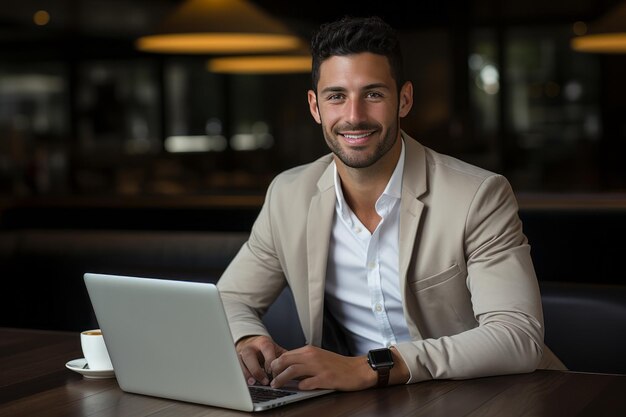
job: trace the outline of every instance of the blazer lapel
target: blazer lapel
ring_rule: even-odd
[[[399,268],[400,280],[399,284],[402,291],[404,311],[408,326],[413,337],[422,338],[416,323],[408,322],[411,315],[407,312],[411,310],[409,303],[414,303],[413,297],[408,296],[407,276],[410,263],[413,257],[415,243],[418,229],[424,205],[419,199],[427,190],[427,164],[425,152],[423,146],[403,132],[405,140],[406,153],[403,177],[402,194],[400,210],[399,252]]]
[[[324,292],[330,236],[336,200],[333,175],[334,173],[333,164],[330,164],[318,181],[318,193],[314,195],[310,203],[307,221],[307,260],[308,270],[310,326],[308,333],[308,343],[321,347],[322,337],[324,306]]]

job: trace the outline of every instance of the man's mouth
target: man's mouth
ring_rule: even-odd
[[[370,132],[350,133],[340,133],[340,135],[344,137],[347,142],[351,144],[360,144],[366,142],[369,137],[375,132],[373,131],[368,131]]]

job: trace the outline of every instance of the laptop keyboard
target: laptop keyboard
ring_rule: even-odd
[[[295,392],[283,390],[262,388],[253,386],[248,386],[252,397],[253,402],[261,402],[270,400],[284,397],[295,394]]]

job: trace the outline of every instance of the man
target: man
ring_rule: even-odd
[[[347,18],[322,26],[312,41],[313,89],[307,93],[310,110],[332,153],[312,163],[280,174],[270,185],[263,207],[247,241],[218,283],[247,380],[279,387],[291,379],[299,379],[301,389],[326,388],[352,390],[439,378],[465,378],[532,371],[538,367],[563,367],[544,345],[542,309],[537,281],[513,192],[505,178],[425,148],[400,129],[400,120],[412,109],[413,84],[404,80],[399,43],[394,31],[379,18]],[[291,288],[308,346],[288,351],[274,343],[259,318],[287,284]],[[334,321],[345,338],[345,355],[321,348],[325,316]]]

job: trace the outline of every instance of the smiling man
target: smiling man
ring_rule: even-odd
[[[318,124],[332,153],[311,163],[279,174],[269,187],[263,207],[247,241],[218,283],[247,380],[279,387],[291,379],[299,379],[301,389],[324,388],[354,390],[442,378],[466,378],[533,371],[537,368],[564,368],[543,342],[543,321],[539,289],[513,191],[504,177],[426,148],[401,130],[400,120],[410,112],[413,102],[413,85],[404,78],[399,41],[394,30],[379,18],[349,18],[323,25],[312,39],[313,89],[307,93],[310,112]],[[291,288],[308,346],[288,351],[275,343],[259,319],[286,285]],[[330,350],[327,322],[334,324],[335,347]]]

